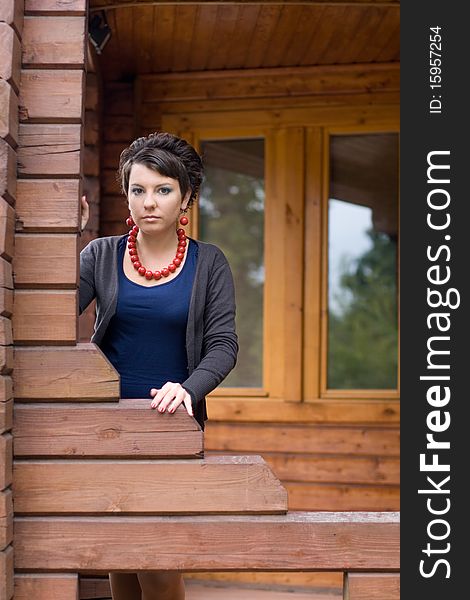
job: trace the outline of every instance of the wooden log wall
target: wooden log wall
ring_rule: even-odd
[[[7,145],[2,145],[0,155],[11,164],[10,172],[17,175],[16,193],[11,179],[1,178],[3,199],[10,203],[15,202],[13,269],[8,261],[8,250],[2,250],[2,262],[8,263],[12,272],[14,303],[10,340],[14,345],[13,370],[10,378],[6,361],[2,362],[3,393],[0,404],[7,404],[13,383],[15,410],[41,403],[50,406],[59,401],[72,411],[71,402],[117,401],[119,397],[119,380],[114,370],[92,344],[77,345],[78,286],[79,278],[78,252],[80,248],[80,197],[83,189],[91,196],[95,189],[95,206],[98,198],[96,187],[99,165],[94,166],[95,180],[83,180],[83,155],[96,155],[99,142],[94,114],[88,119],[87,136],[84,135],[84,104],[85,84],[93,80],[93,72],[86,81],[86,0],[26,0],[15,4],[24,18],[22,30],[13,20],[4,20],[21,38],[17,82],[19,121],[16,147],[12,133],[5,137]],[[10,595],[0,594],[0,598],[11,598],[14,589],[15,598],[27,600],[57,597],[74,600],[78,597],[78,574],[32,574],[26,569],[13,575],[19,556],[5,551],[0,562],[0,590],[4,586]],[[9,508],[9,495],[4,493],[0,507],[2,541],[8,539],[7,521],[3,517]],[[3,433],[0,455],[8,457],[8,434]],[[3,460],[1,481],[7,485],[8,463]],[[3,293],[2,315],[6,315],[8,295]],[[2,432],[11,427],[11,422],[2,417]],[[2,268],[2,293],[9,268]],[[91,152],[83,152],[84,141]]]
[[[23,28],[23,0],[3,0],[0,6],[0,599],[9,600],[14,595],[13,535],[12,468],[12,439],[13,391],[12,381],[13,359],[13,339],[12,326],[13,304],[13,280],[12,263],[14,256],[15,204],[17,195],[16,166],[18,146],[18,96],[20,84],[21,52],[21,43]]]

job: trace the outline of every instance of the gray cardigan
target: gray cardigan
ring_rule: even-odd
[[[238,350],[238,340],[235,329],[235,299],[233,278],[227,259],[218,247],[189,238],[191,243],[197,244],[198,252],[196,272],[190,302],[186,334],[186,347],[188,362],[188,378],[181,384],[191,395],[194,416],[204,431],[204,422],[207,418],[206,403],[205,396],[219,384],[235,366]],[[96,318],[93,335],[91,341],[99,346],[117,306],[118,286],[118,242],[128,234],[118,236],[111,236],[94,239],[80,252],[80,280],[79,309],[80,315],[95,297],[96,299]]]

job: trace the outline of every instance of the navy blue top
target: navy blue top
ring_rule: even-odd
[[[186,261],[176,277],[167,282],[151,286],[143,286],[132,281],[124,274],[123,259],[127,244],[127,235],[118,244],[118,295],[116,311],[111,320],[105,334],[101,349],[116,369],[120,375],[121,398],[150,398],[150,389],[154,387],[159,389],[168,381],[181,383],[188,378],[188,368],[186,348],[186,330],[191,293],[195,275],[197,259],[197,245],[189,242]]]

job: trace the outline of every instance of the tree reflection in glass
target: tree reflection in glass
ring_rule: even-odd
[[[222,383],[222,387],[262,387],[263,353],[263,303],[264,279],[264,141],[260,139],[244,139],[203,142],[201,147],[206,176],[201,190],[199,206],[199,238],[217,245],[223,250],[230,264],[235,280],[237,311],[237,333],[239,337],[240,351],[236,367]]]
[[[328,389],[395,389],[397,385],[398,342],[397,285],[398,140],[396,134],[333,136],[330,144],[331,160],[330,197],[328,207],[328,354],[327,385]]]

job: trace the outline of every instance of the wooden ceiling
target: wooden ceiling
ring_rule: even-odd
[[[90,0],[90,10],[105,9],[112,35],[98,60],[106,81],[130,80],[138,74],[233,69],[242,69],[399,61],[399,2],[366,2],[358,0],[347,3],[314,1],[306,3],[282,2],[234,3],[181,1],[177,3],[142,1]]]

